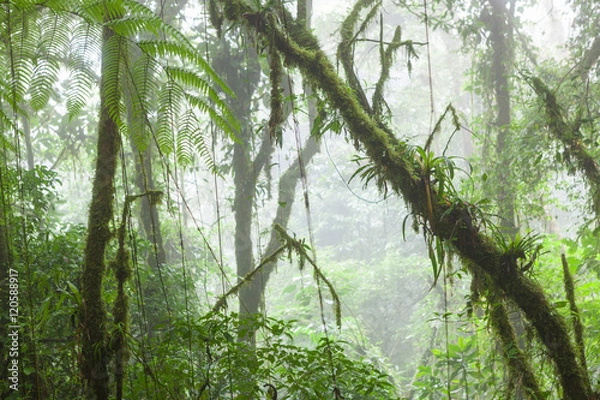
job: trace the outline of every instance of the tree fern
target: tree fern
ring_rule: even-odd
[[[194,147],[192,144],[192,137],[199,135],[199,125],[193,110],[188,110],[182,115],[180,127],[176,137],[177,155],[178,162],[184,166],[191,165],[194,160]]]
[[[144,151],[148,144],[151,136],[149,126],[150,117],[156,103],[158,92],[161,84],[157,78],[159,74],[159,65],[154,59],[144,54],[140,55],[136,53],[133,57],[135,60],[129,69],[125,80],[126,106],[128,107],[127,116],[129,128],[129,136],[138,150]]]
[[[29,12],[23,9],[9,5],[0,8],[2,11],[0,18],[2,18],[2,36],[4,39],[0,42],[2,46],[2,51],[6,56],[3,60],[6,64],[3,66],[2,79],[6,79],[5,83],[6,91],[2,96],[6,103],[11,106],[14,111],[24,97],[29,87],[33,73],[33,63],[35,48],[35,44],[39,35],[37,27],[33,21],[28,18],[29,14],[33,13],[33,18],[37,17],[37,12]]]
[[[97,80],[94,70],[94,61],[99,61],[100,57],[100,26],[85,24],[74,24],[72,32],[69,55],[67,61],[67,67],[69,71],[69,85],[66,92],[67,98],[67,110],[71,116],[79,114],[85,105],[89,98],[89,94]]]
[[[191,149],[199,152],[209,168],[214,168],[214,161],[209,157],[204,138],[200,138],[202,122],[190,109],[195,109],[208,116],[219,127],[231,136],[238,126],[233,115],[215,87],[227,93],[232,93],[184,35],[153,14],[151,10],[135,2],[123,1],[128,14],[122,18],[110,21],[109,26],[119,35],[127,36],[143,52],[142,63],[133,69],[131,82],[135,91],[130,97],[132,110],[142,116],[131,121],[134,125],[129,127],[136,145],[141,149],[146,145],[143,133],[149,130],[143,125],[150,122],[150,116],[156,113],[155,141],[166,155],[176,150],[177,159],[185,164],[192,161]],[[157,103],[149,101],[149,95],[159,92],[158,109],[151,106]]]
[[[106,79],[106,84],[102,86],[105,92],[100,94],[106,99],[106,104],[110,117],[118,124],[120,123],[122,111],[120,99],[121,99],[121,86],[120,88],[123,53],[125,54],[126,43],[121,36],[114,35],[107,41],[103,50],[103,63],[105,63],[105,69],[103,79]]]
[[[106,44],[103,54],[108,84],[103,87],[105,104],[112,119],[118,123],[123,134],[128,134],[141,150],[147,145],[150,133],[154,132],[156,141],[164,153],[178,151],[177,159],[187,164],[193,157],[192,151],[197,152],[210,168],[214,167],[202,135],[207,122],[212,119],[215,125],[231,136],[238,128],[237,122],[220,94],[231,92],[190,41],[179,31],[163,21],[149,8],[133,0],[64,0],[30,1],[14,1],[0,8],[0,27],[6,38],[0,45],[7,57],[0,67],[0,101],[11,107],[0,114],[0,124],[7,125],[23,101],[27,101],[32,109],[39,110],[45,107],[58,86],[59,72],[64,68],[69,73],[66,95],[67,109],[71,117],[81,112],[98,80],[97,73],[100,51],[100,27],[107,26],[116,34]],[[138,48],[137,61],[131,63],[129,49]],[[134,118],[125,119],[126,105]],[[123,91],[129,91],[129,96],[122,96]]]
[[[180,107],[184,97],[182,88],[169,79],[161,88],[159,96],[158,111],[155,135],[156,141],[160,149],[167,155],[173,152],[175,148],[175,138],[174,131],[177,125],[177,120],[179,119]]]
[[[58,26],[69,26],[69,19],[59,14],[45,11],[42,16],[36,22],[40,27],[40,33],[41,39],[37,45],[32,81],[31,82],[31,99],[30,103],[34,110],[40,110],[47,103],[57,79],[60,66],[59,60],[67,54],[70,44],[68,29],[59,29]]]

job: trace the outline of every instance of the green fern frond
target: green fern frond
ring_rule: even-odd
[[[207,81],[191,70],[178,67],[172,67],[166,66],[165,70],[168,76],[172,78],[176,82],[187,88],[195,89],[200,94],[205,96],[210,95],[211,98],[218,99],[217,93],[210,85]]]
[[[56,83],[60,66],[56,60],[51,58],[42,60],[35,66],[31,83],[31,99],[30,103],[33,109],[37,111],[42,109],[47,103],[54,88],[54,84]]]
[[[200,70],[204,73],[222,90],[228,95],[234,97],[234,94],[226,84],[216,73],[212,68],[195,49],[183,44],[177,43],[170,40],[142,40],[136,43],[143,52],[155,58],[169,60],[176,56],[185,64],[192,64],[198,66]]]
[[[69,84],[66,91],[67,100],[66,102],[68,111],[71,118],[79,114],[86,104],[89,99],[92,88],[96,80],[94,72],[91,70],[90,66],[85,65],[82,60],[76,60],[78,68],[74,68],[71,63],[69,78]]]
[[[73,23],[72,17],[65,14],[47,11],[43,13],[45,17],[40,19],[36,22],[40,25],[40,32],[42,37],[42,41],[40,41],[40,48],[45,48],[47,54],[56,56],[57,57],[63,57],[68,52],[70,44],[70,34]]]
[[[101,31],[99,26],[79,23],[74,25],[70,41],[70,49],[67,63],[67,67],[69,71],[69,84],[67,88],[67,109],[71,117],[78,115],[81,111],[89,98],[89,94],[98,78],[93,70],[95,61],[101,59],[101,45],[100,41]]]
[[[135,37],[139,35],[150,33],[159,37],[165,24],[163,21],[156,17],[151,18],[135,16],[129,16],[114,20],[107,23],[116,34],[126,37]]]
[[[239,125],[232,113],[228,110],[220,110],[224,112],[223,116],[215,110],[206,100],[198,96],[185,92],[185,97],[190,104],[202,112],[208,115],[218,128],[219,128],[228,135],[231,139],[236,140],[235,132],[239,129]]]
[[[0,42],[4,56],[2,61],[6,67],[5,72],[2,76],[5,77],[7,86],[9,86],[8,92],[10,96],[4,99],[14,110],[22,102],[26,94],[29,89],[34,69],[34,63],[36,47],[40,36],[39,27],[35,22],[30,20],[22,10],[18,9],[12,9],[9,17],[5,11],[1,34],[3,38]],[[35,12],[31,14],[37,17],[39,13]]]
[[[103,50],[103,78],[106,82],[101,86],[103,89],[101,95],[105,100],[109,115],[117,124],[121,119],[121,89],[120,85],[121,79],[121,64],[122,56],[125,52],[123,50],[126,45],[124,39],[115,35],[108,40]]]
[[[70,11],[79,16],[89,23],[98,25],[103,24],[107,21],[118,19],[125,15],[127,10],[123,7],[123,2],[118,0],[109,0],[85,1],[85,0],[71,5],[72,9],[68,9],[65,11]]]
[[[144,109],[149,110],[153,108],[149,106],[156,98],[161,84],[160,79],[160,67],[155,59],[146,55],[141,55],[134,63],[132,69],[132,82],[135,86],[136,93],[142,103],[144,103]]]
[[[176,128],[182,102],[184,96],[182,88],[169,79],[162,87],[159,96],[159,102],[155,138],[159,149],[166,155],[171,154],[175,148],[174,137],[174,129]]]
[[[39,25],[40,39],[37,44],[36,55],[34,59],[34,67],[30,90],[31,98],[30,103],[34,110],[39,110],[43,108],[48,101],[58,79],[58,75],[60,68],[60,63],[68,52],[70,43],[68,30],[70,20],[56,13],[46,12],[35,22]]]
[[[156,24],[159,31],[162,32],[164,38],[168,38],[172,41],[179,43],[187,47],[189,51],[195,51],[195,47],[183,33],[169,24],[164,22],[162,19],[158,18],[153,10],[135,0],[119,0],[128,11],[126,15],[142,17],[148,19],[152,24]]]
[[[216,164],[212,156],[209,145],[207,143],[207,135],[203,134],[200,122],[192,109],[186,111],[182,117],[180,127],[177,133],[177,160],[184,166],[192,165],[196,155],[200,157],[207,168],[214,173],[217,171]]]
[[[204,165],[208,168],[210,172],[214,174],[218,174],[218,169],[215,161],[212,154],[210,144],[207,140],[209,136],[199,131],[199,134],[194,136],[194,145],[197,152],[200,157],[203,161]]]
[[[148,144],[149,138],[149,115],[155,107],[157,96],[160,87],[158,66],[156,61],[146,55],[141,55],[134,62],[125,80],[125,90],[127,98],[126,104],[129,109],[127,114],[130,136],[138,150],[143,151]]]
[[[194,47],[186,36],[177,29],[165,22],[160,18],[148,7],[134,0],[120,0],[119,2],[127,11],[115,18],[111,22],[112,26],[116,33],[121,33],[118,29],[124,29],[124,35],[131,35],[152,33],[158,37],[165,37],[182,44],[190,51],[194,51]],[[131,19],[131,23],[126,21]],[[140,31],[135,33],[136,29]]]
[[[182,68],[170,67],[167,70],[168,76],[174,79],[174,81],[180,84],[187,89],[193,89],[195,93],[191,93],[186,89],[186,97],[191,104],[214,119],[216,124],[231,136],[235,130],[240,129],[233,114],[224,101],[212,86],[200,76],[194,72]],[[211,104],[203,98],[207,96]],[[204,97],[199,97],[200,93]],[[219,109],[219,113],[214,109]]]
[[[199,125],[193,110],[189,109],[182,115],[181,122],[177,135],[177,148],[176,150],[178,162],[185,167],[191,165],[194,160],[195,150],[193,144],[193,137],[200,134],[198,126]]]
[[[10,96],[5,99],[14,109],[22,102],[30,86],[32,77],[33,77],[34,65],[31,59],[22,59],[18,58],[12,60],[12,67],[5,76],[10,77]]]

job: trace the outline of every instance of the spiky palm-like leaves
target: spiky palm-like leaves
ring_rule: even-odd
[[[5,39],[0,44],[0,51],[8,55],[0,66],[0,125],[13,131],[16,114],[21,114],[24,103],[34,111],[44,108],[55,91],[63,71],[68,72],[67,109],[71,116],[80,113],[98,81],[97,67],[100,59],[100,28],[106,24],[118,37],[122,37],[133,44],[130,48],[140,55],[132,65],[128,60],[130,55],[123,52],[124,47],[108,52],[107,74],[120,78],[104,89],[110,112],[123,133],[129,133],[137,146],[143,150],[153,133],[158,144],[165,153],[176,151],[177,159],[184,163],[191,162],[194,155],[199,152],[209,167],[215,166],[209,158],[203,126],[210,120],[230,136],[238,128],[235,119],[215,88],[228,92],[226,86],[196,49],[182,33],[159,18],[153,11],[133,0],[114,0],[104,1],[70,0],[30,1],[25,0],[12,2],[0,7],[0,28]],[[126,108],[118,94],[124,90],[132,95],[124,97],[137,117],[128,124],[122,123]]]

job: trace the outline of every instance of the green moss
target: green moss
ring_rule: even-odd
[[[491,324],[502,346],[502,351],[505,362],[509,369],[510,381],[513,385],[520,382],[527,398],[533,400],[541,400],[545,398],[536,378],[531,365],[525,354],[519,346],[514,329],[510,321],[505,302],[497,288],[493,285],[489,285],[488,296],[488,303],[490,310],[489,316]]]
[[[530,77],[529,80],[534,89],[545,105],[547,123],[551,133],[563,144],[565,149],[563,157],[569,164],[572,160],[584,174],[590,186],[594,211],[598,219],[600,219],[600,167],[592,155],[588,152],[580,134],[579,129],[582,123],[582,113],[579,112],[574,122],[569,123],[562,108],[559,104],[554,93],[546,86],[542,80],[536,77]]]
[[[127,222],[130,216],[130,208],[131,202],[140,197],[147,196],[153,197],[159,194],[155,191],[150,191],[140,195],[126,197],[121,218],[121,222],[118,231],[118,243],[119,245],[115,259],[110,265],[115,275],[117,282],[117,296],[113,305],[113,310],[114,326],[111,335],[111,339],[110,348],[115,358],[115,382],[118,400],[122,399],[123,385],[125,376],[126,366],[129,356],[126,337],[129,330],[129,300],[125,290],[125,287],[132,274],[131,260],[129,252],[126,248],[126,232]]]
[[[563,279],[566,297],[570,307],[573,329],[575,338],[576,348],[580,362],[583,371],[587,371],[587,363],[585,351],[584,334],[584,330],[579,309],[576,303],[575,294],[575,288],[573,280],[565,254],[564,253],[560,255],[563,268]],[[586,373],[583,377],[589,379]],[[588,385],[592,385],[589,382],[588,380]]]

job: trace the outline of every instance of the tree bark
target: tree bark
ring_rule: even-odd
[[[111,232],[109,226],[114,214],[113,206],[115,186],[114,181],[120,145],[119,127],[113,117],[114,113],[111,107],[117,107],[114,98],[107,99],[108,86],[112,85],[118,94],[119,77],[118,72],[119,66],[108,64],[121,56],[109,53],[116,51],[120,52],[121,39],[115,36],[113,31],[105,26],[103,30],[102,76],[100,86],[100,110],[97,145],[97,157],[92,192],[92,198],[89,212],[88,229],[84,257],[81,294],[82,298],[81,323],[82,329],[82,358],[81,369],[84,380],[85,399],[107,400],[109,396],[109,376],[108,372],[109,354],[107,346],[107,314],[102,294],[103,279],[106,267],[105,262],[105,250],[111,237]]]

